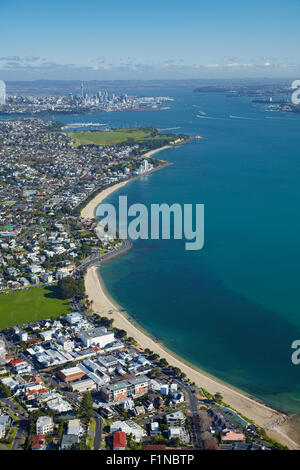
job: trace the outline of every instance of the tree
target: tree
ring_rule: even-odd
[[[12,394],[10,390],[5,384],[1,383],[0,386],[0,396],[6,398],[8,398],[12,396]]]
[[[162,373],[159,368],[154,368],[151,373],[152,373],[152,375],[159,378],[160,376],[161,378]]]
[[[80,441],[82,442],[75,443],[72,445],[71,450],[90,450],[90,448],[84,441]]]
[[[84,424],[88,425],[93,413],[93,401],[92,396],[90,392],[86,392],[83,397],[80,407],[79,412],[79,416],[82,420]]]
[[[72,277],[71,276],[67,276],[59,281],[58,284],[58,291],[60,298],[65,299],[69,299],[76,296],[83,298],[84,294],[84,283],[82,278],[78,280],[76,280]]]
[[[127,332],[126,331],[122,329],[118,329],[116,333],[116,336],[119,338],[124,338],[127,334]]]
[[[160,362],[161,366],[166,367],[168,366],[168,363],[166,359],[165,358],[161,358],[159,362]]]
[[[223,399],[223,395],[222,397],[221,393],[217,392],[214,396],[214,401],[219,402],[221,402]]]

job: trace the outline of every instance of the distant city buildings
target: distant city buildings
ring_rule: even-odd
[[[170,109],[165,104],[170,101],[174,101],[173,98],[162,96],[157,97],[139,96],[129,96],[126,94],[120,94],[110,93],[106,90],[102,90],[92,93],[85,93],[83,81],[80,86],[80,94],[71,93],[62,96],[52,95],[47,96],[43,95],[8,95],[6,100],[6,91],[5,84],[2,80],[0,83],[0,105],[5,106],[0,112],[7,114],[26,114],[55,113],[72,114],[80,112],[97,112],[102,111],[106,112],[132,110],[132,111],[145,110],[155,110]]]

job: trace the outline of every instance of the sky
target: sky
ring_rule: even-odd
[[[246,77],[291,77],[300,80],[300,0],[152,0],[148,2],[132,0],[81,0],[0,0],[0,79],[7,80],[64,79],[100,80],[145,79],[235,78]]]

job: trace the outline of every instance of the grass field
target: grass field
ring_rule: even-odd
[[[41,287],[0,295],[0,329],[11,327],[20,324],[45,319],[67,313],[71,311],[71,309],[68,301],[59,299],[57,296],[57,289],[54,285],[49,287]]]
[[[153,137],[152,135],[153,129],[141,128],[127,129],[123,128],[106,131],[88,132],[69,132],[70,137],[74,140],[74,146],[85,145],[96,145],[107,146],[116,144],[125,143],[130,139],[133,139],[136,143],[149,140],[164,140],[169,137],[163,134],[159,134]]]

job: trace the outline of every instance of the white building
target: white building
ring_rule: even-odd
[[[53,420],[51,417],[47,416],[42,416],[38,418],[36,424],[36,434],[47,434],[52,432],[53,430]]]
[[[20,340],[25,342],[26,341],[28,340],[28,333],[25,331],[20,331],[18,334],[18,336]]]
[[[84,431],[83,427],[82,427],[79,419],[73,419],[68,422],[67,434],[70,435],[74,435],[79,436],[79,437],[83,435]]]
[[[64,350],[68,351],[72,351],[72,350],[74,347],[74,342],[69,338],[67,338],[63,336],[57,339],[57,343],[61,345]]]
[[[153,169],[153,165],[146,159],[144,159],[141,164],[139,168],[139,173],[146,173],[152,170]]]
[[[53,335],[55,334],[55,330],[53,329],[49,329],[51,330],[45,330],[47,331],[40,332],[40,336],[45,340],[43,341],[49,341],[51,340]]]
[[[143,437],[147,435],[145,431],[141,426],[136,423],[132,421],[128,420],[129,421],[117,421],[111,424],[110,428],[110,432],[112,433],[118,431],[124,432],[128,435],[132,434],[134,439],[136,442],[140,442]]]
[[[95,346],[99,346],[100,348],[104,348],[107,344],[112,343],[114,340],[114,333],[111,331],[107,330],[107,328],[103,327],[98,327],[98,328],[87,330],[83,330],[79,331],[78,336],[85,346],[89,347],[94,345]]]
[[[71,383],[72,390],[80,393],[84,393],[88,391],[91,391],[96,390],[97,386],[95,382],[91,379],[84,379],[86,380],[81,380]]]
[[[38,265],[34,265],[34,264],[29,267],[29,268],[32,274],[33,272],[33,274],[40,273],[42,271],[42,267]]]
[[[81,322],[83,319],[82,315],[78,312],[73,312],[71,313],[66,315],[66,319],[69,324],[75,324]]]
[[[45,283],[51,283],[53,280],[53,276],[50,274],[46,273],[42,273],[40,276],[41,281]]]
[[[169,386],[168,384],[164,384],[161,386],[160,393],[163,395],[167,396],[169,393]]]

